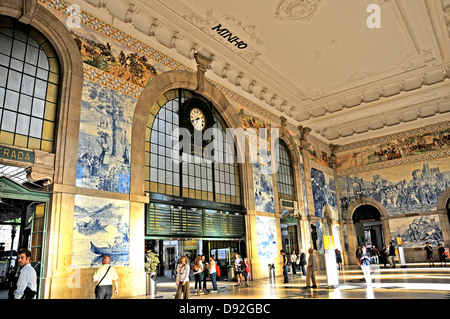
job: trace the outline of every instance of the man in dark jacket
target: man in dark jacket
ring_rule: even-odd
[[[392,244],[392,242],[390,242],[389,245],[389,251],[388,255],[389,263],[390,263],[392,268],[396,268],[395,259],[394,260],[395,254],[395,248]]]

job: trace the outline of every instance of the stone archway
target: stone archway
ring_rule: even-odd
[[[55,131],[55,143],[52,153],[36,152],[42,154],[28,172],[29,176],[33,179],[49,179],[53,184],[50,189],[52,190],[48,212],[46,230],[48,236],[44,237],[44,245],[45,249],[42,253],[43,259],[42,283],[40,287],[40,298],[52,298],[64,295],[68,296],[72,293],[78,293],[78,288],[69,292],[66,285],[59,285],[60,282],[66,282],[64,276],[69,276],[66,271],[72,255],[72,241],[67,239],[72,238],[74,198],[74,187],[76,179],[77,158],[81,107],[81,99],[83,87],[83,63],[79,49],[72,35],[61,21],[44,6],[35,1],[3,0],[0,5],[0,15],[16,19],[20,22],[31,26],[40,32],[51,44],[59,59],[60,75],[59,93]]]
[[[143,138],[148,117],[152,107],[159,97],[164,93],[172,89],[178,88],[192,90],[208,99],[220,113],[228,127],[238,129],[243,127],[233,107],[226,98],[214,85],[207,81],[204,81],[202,90],[197,90],[198,86],[198,78],[195,73],[184,71],[170,71],[161,74],[154,78],[144,90],[141,95],[138,101],[134,112],[131,136],[131,165],[130,188],[130,195],[144,196],[145,167],[144,163],[145,151],[145,141]],[[244,191],[243,197],[243,206],[250,210],[252,206],[249,195],[253,195],[253,184],[250,161],[246,161],[240,164],[240,170],[242,179],[241,184]],[[238,141],[236,145],[239,151],[248,156],[248,146]]]
[[[450,188],[449,188],[444,191],[441,194],[438,200],[437,207],[437,211],[444,239],[444,246],[449,248],[450,244],[450,214],[449,210],[450,196]]]
[[[133,258],[136,265],[144,264],[144,257],[140,252],[145,250],[145,231],[143,226],[145,219],[145,205],[149,202],[149,198],[145,196],[145,178],[147,173],[145,169],[145,132],[148,118],[156,101],[166,92],[173,89],[184,89],[192,91],[204,97],[213,104],[225,122],[227,127],[238,129],[242,127],[236,111],[219,89],[210,82],[202,79],[199,73],[175,70],[162,73],[156,77],[146,86],[137,102],[134,113],[131,131],[130,184],[130,219],[134,223],[129,226],[137,231],[130,240],[130,247],[133,246],[133,250],[137,252]],[[250,220],[252,215],[247,214],[254,209],[254,199],[252,167],[251,163],[248,159],[249,150],[247,146],[248,140],[241,141],[237,140],[236,147],[237,151],[246,156],[244,163],[239,163],[240,180],[242,205],[247,212],[245,216],[246,238],[247,243],[248,257],[252,258],[251,240],[253,231]]]
[[[349,248],[349,262],[352,264],[356,264],[356,257],[354,253],[358,246],[357,232],[353,217],[358,207],[365,205],[369,205],[374,207],[380,214],[381,226],[383,231],[384,237],[384,243],[388,243],[391,239],[387,212],[383,205],[375,199],[364,196],[362,196],[355,201],[349,206],[347,210],[346,219],[345,223],[347,231]]]

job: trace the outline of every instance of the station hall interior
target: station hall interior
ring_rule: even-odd
[[[220,269],[219,283],[228,298],[314,298],[313,293],[282,289],[283,271],[281,249],[289,255],[313,250],[322,287],[330,280],[330,261],[339,250],[346,275],[338,272],[341,293],[320,290],[317,296],[325,298],[392,298],[389,289],[403,290],[405,298],[419,298],[425,290],[430,298],[448,298],[448,266],[440,267],[438,248],[442,246],[447,262],[450,245],[450,5],[447,0],[245,0],[3,0],[0,4],[0,299],[7,299],[18,268],[17,253],[22,247],[31,250],[31,264],[37,275],[37,299],[93,299],[93,276],[107,254],[119,276],[119,299],[149,298],[153,278],[158,278],[159,298],[173,298],[174,271],[182,254],[192,264],[198,256],[213,257]],[[358,265],[357,246],[364,246],[374,255],[393,244],[397,269],[382,269],[373,277],[381,280],[369,297],[360,287],[364,277]],[[251,288],[248,293],[236,289],[235,254],[249,261]],[[289,274],[296,289],[305,285],[304,278],[290,268]],[[149,251],[160,261],[152,273],[146,268]],[[434,270],[423,252],[427,242],[433,247]],[[396,286],[397,277],[405,286]]]

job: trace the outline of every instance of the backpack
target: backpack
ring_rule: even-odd
[[[220,269],[218,265],[216,264],[215,263],[216,272],[218,277],[220,277]]]

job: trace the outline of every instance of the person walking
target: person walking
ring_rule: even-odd
[[[119,277],[114,267],[110,266],[110,256],[105,255],[102,260],[102,264],[93,275],[93,281],[95,282],[97,281],[98,290],[96,295],[96,299],[111,299],[113,292],[113,281],[115,286],[114,295],[119,295],[118,285],[118,281]]]
[[[395,259],[394,259],[396,254],[395,253],[395,248],[392,243],[391,241],[389,244],[389,249],[388,254],[389,262],[392,268],[396,268]]]
[[[381,259],[384,264],[384,268],[387,268],[387,264],[388,254],[386,247],[387,246],[383,246],[382,250],[381,251]]]
[[[336,259],[337,266],[338,270],[342,270],[342,256],[341,252],[337,249],[335,249]]]
[[[307,260],[305,252],[304,252],[302,248],[300,251],[299,264],[301,271],[302,275],[306,276],[306,271],[305,267],[307,262]]]
[[[445,265],[444,266],[446,266],[446,256],[444,246],[443,248],[442,244],[439,244],[438,252],[439,258],[441,265],[442,268],[443,264],[442,266],[443,261]]]
[[[204,255],[203,255],[201,260],[202,260],[203,271],[202,271],[203,289],[204,294],[208,294],[209,292],[209,290],[207,288],[207,278],[209,274],[209,266],[207,261],[206,260]]]
[[[280,250],[280,252],[282,256],[283,271],[284,281],[283,283],[289,283],[288,272],[288,259],[284,250]]]
[[[374,260],[375,264],[379,265],[379,261],[380,253],[376,246],[373,246],[372,251],[372,257]]]
[[[358,246],[358,247],[355,253],[357,261],[359,261],[359,258],[360,260],[362,254],[362,250],[361,246]]]
[[[309,254],[308,261],[306,269],[306,285],[305,289],[316,288],[317,288],[315,276],[315,273],[318,269],[317,261],[312,248],[311,247],[308,251]],[[312,285],[311,287],[311,283],[312,281]]]
[[[212,293],[217,293],[217,277],[216,264],[212,255],[208,258],[210,259],[209,266],[209,273],[210,275],[213,288]]]
[[[372,282],[371,277],[370,271],[371,273],[370,264],[371,257],[370,254],[367,250],[365,246],[363,246],[361,256],[359,260],[361,265],[361,268],[363,272],[365,279],[367,285],[371,286]]]
[[[243,267],[242,262],[243,264],[242,258],[237,254],[239,253],[235,253],[235,267],[236,275],[238,283],[238,286],[241,286],[243,283],[243,279],[242,275],[243,271]]]
[[[176,289],[175,299],[181,299],[181,296],[183,296],[183,299],[189,299],[189,281],[190,267],[186,256],[183,254],[180,258],[180,262],[177,266],[176,277]]]
[[[203,294],[202,287],[202,279],[201,274],[202,276],[203,267],[201,259],[201,256],[197,256],[194,261],[193,269],[194,273],[195,283],[195,294]],[[198,290],[197,288],[198,286]]]
[[[37,293],[37,289],[36,287],[37,283],[36,278],[36,271],[31,265],[30,261],[31,257],[31,252],[27,249],[20,249],[17,254],[17,258],[20,269],[19,277],[17,282],[17,286],[14,292],[14,299],[35,299]]]
[[[425,246],[424,250],[426,254],[427,261],[429,262],[429,265],[434,267],[433,254],[433,250],[429,243],[430,242],[426,242],[426,246]]]
[[[245,266],[246,279],[247,287],[249,287],[250,271],[250,264],[248,258],[246,258],[248,257],[244,258],[244,268]]]
[[[295,253],[295,251],[293,251],[290,257],[291,264],[293,273],[295,276],[296,272],[296,268],[298,256]]]

